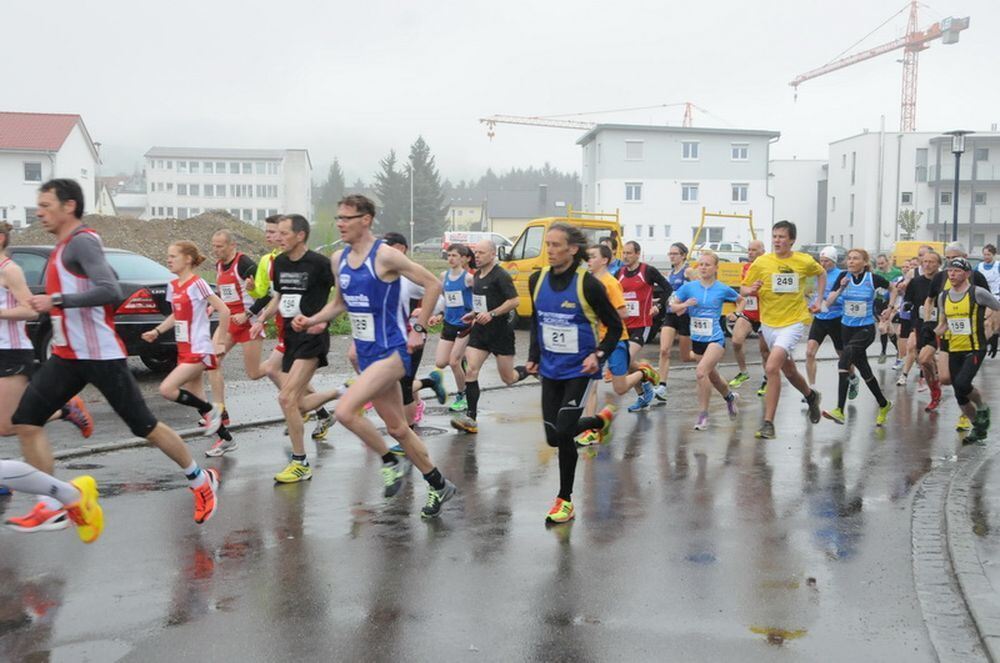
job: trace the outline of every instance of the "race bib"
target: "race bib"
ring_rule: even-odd
[[[551,325],[542,323],[542,327],[543,345],[546,350],[555,353],[575,354],[579,352],[578,328],[576,327]]]
[[[450,291],[445,291],[444,295],[446,307],[453,308],[460,307],[464,307],[464,303],[462,293],[461,291],[454,290]]]
[[[690,320],[690,327],[691,335],[703,337],[711,336],[713,331],[713,321],[711,318],[697,317],[692,317]]]
[[[373,314],[369,313],[349,313],[349,317],[351,325],[352,337],[357,340],[368,342],[375,342],[375,334]]]
[[[772,292],[780,294],[795,294],[799,293],[799,275],[795,273],[776,273],[772,275]]]
[[[63,318],[60,316],[54,316],[51,318],[52,328],[52,345],[62,347],[68,346],[68,342],[66,338],[63,323]]]
[[[868,311],[868,303],[864,301],[845,301],[844,308],[844,314],[849,317],[856,318],[862,318],[867,317]]]
[[[758,311],[758,300],[756,296],[747,296],[745,298],[744,311]]]
[[[179,343],[186,343],[190,342],[189,331],[189,323],[186,321],[175,321],[174,329],[175,335],[175,341]]]
[[[967,336],[972,334],[972,331],[970,318],[948,318],[948,327],[952,335],[962,335]]]
[[[626,313],[628,317],[638,317],[640,314],[640,308],[638,300],[626,300],[625,303]]]
[[[231,303],[240,301],[239,293],[235,284],[219,284],[220,294],[220,298],[227,303]]]
[[[473,295],[473,310],[477,313],[486,313],[488,309],[485,295]]]
[[[301,294],[287,294],[282,294],[279,304],[279,310],[282,317],[287,318],[293,318],[301,313],[300,305],[302,296]]]

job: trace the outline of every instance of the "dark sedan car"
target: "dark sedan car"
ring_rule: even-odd
[[[105,254],[110,265],[117,275],[121,284],[124,300],[118,304],[115,313],[115,327],[130,356],[138,356],[150,370],[162,371],[169,370],[176,364],[176,348],[172,330],[163,335],[156,344],[148,344],[141,339],[141,334],[159,324],[171,311],[171,305],[166,299],[166,286],[174,277],[165,267],[141,255],[118,249],[105,249]],[[12,260],[22,267],[28,285],[33,294],[44,293],[44,275],[53,246],[10,246],[7,251]],[[41,360],[48,356],[51,337],[51,324],[46,314],[28,323],[27,332],[35,348],[36,356]]]

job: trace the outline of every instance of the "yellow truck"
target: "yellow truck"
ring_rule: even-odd
[[[894,246],[892,254],[892,262],[895,266],[902,267],[909,259],[917,257],[919,248],[924,245],[932,247],[939,255],[944,256],[945,242],[927,241],[908,241],[897,241]]]

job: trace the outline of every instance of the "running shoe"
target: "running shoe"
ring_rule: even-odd
[[[853,400],[858,397],[859,391],[860,381],[859,377],[855,374],[850,376],[849,381],[848,399]]]
[[[201,470],[206,474],[206,480],[202,485],[197,488],[190,488],[194,496],[194,519],[197,524],[202,524],[211,519],[217,509],[218,504],[217,491],[221,481],[219,473],[216,469],[210,468]]]
[[[406,476],[410,469],[411,463],[406,459],[400,456],[395,463],[383,463],[381,470],[384,486],[384,497],[390,498],[396,495],[402,487]]]
[[[415,426],[421,422],[423,418],[425,409],[425,405],[423,400],[418,398],[416,402],[413,418],[409,425]]]
[[[823,417],[829,419],[834,422],[841,425],[845,424],[845,415],[841,408],[839,407],[829,411],[825,410],[821,413]]]
[[[991,424],[991,414],[989,406],[985,406],[977,410],[975,417],[975,426],[985,429],[989,428]]]
[[[695,425],[693,427],[694,430],[700,431],[704,431],[708,429],[709,425],[709,421],[707,412],[703,412],[699,414],[699,415]]]
[[[574,437],[574,441],[577,447],[587,447],[601,443],[601,435],[599,430],[595,429],[589,429],[578,434]]]
[[[820,401],[821,403],[821,393],[814,389],[810,392],[810,396],[807,398],[809,419],[814,424],[819,423],[821,416]]]
[[[574,508],[572,502],[557,497],[553,505],[548,512],[546,516],[546,523],[552,523],[559,524],[568,522],[574,518]]]
[[[52,531],[64,529],[69,526],[70,521],[64,508],[51,509],[44,502],[38,502],[29,513],[24,516],[7,519],[6,523],[12,530],[29,533],[44,531]]]
[[[767,388],[767,384],[766,380],[761,383],[761,385],[756,392],[757,397],[762,397],[766,395]]]
[[[904,361],[901,359],[897,358],[894,363],[893,366],[893,370],[898,371],[902,369],[904,365]]]
[[[432,382],[431,387],[434,392],[439,404],[445,404],[447,400],[447,392],[444,383],[443,371],[436,369],[430,372],[427,379]]]
[[[897,387],[898,386],[906,386],[908,377],[905,373],[901,373],[898,378],[896,382]]]
[[[733,388],[737,388],[739,387],[750,379],[750,377],[747,373],[739,372],[733,379],[728,382],[729,386]]]
[[[456,394],[454,399],[448,409],[452,412],[462,412],[466,410],[468,406],[464,393]]]
[[[93,420],[86,405],[82,399],[77,395],[70,399],[66,404],[67,410],[66,421],[77,427],[84,438],[90,438],[94,430]]]
[[[78,535],[83,543],[89,544],[97,540],[103,530],[104,524],[103,511],[98,501],[99,493],[96,482],[91,476],[85,475],[74,478],[69,482],[80,491],[80,499],[75,503],[66,507],[66,512],[69,518],[76,526]]]
[[[736,419],[739,413],[738,403],[737,402],[740,397],[738,393],[731,391],[730,394],[730,398],[724,399],[726,400],[727,410],[730,419]]]
[[[274,476],[275,482],[286,484],[309,480],[312,478],[312,471],[311,467],[293,459],[283,470]]]
[[[316,418],[315,411],[311,411],[306,413],[303,416],[303,423],[307,423],[311,421]]]
[[[940,383],[936,382],[929,386],[931,399],[930,403],[925,408],[925,412],[932,412],[937,410],[940,404],[942,393]]]
[[[637,412],[648,407],[654,397],[654,393],[653,389],[648,382],[641,382],[642,393],[633,404],[627,408],[629,412]]]
[[[759,439],[775,439],[775,430],[773,422],[768,421],[764,421],[758,430],[755,434],[755,437]]]
[[[405,457],[406,454],[404,448],[398,443],[389,448],[389,452],[397,456],[401,456]]]
[[[956,426],[956,432],[966,432],[972,430],[972,422],[968,418],[968,417],[963,414],[959,416]]]
[[[204,452],[206,457],[221,457],[230,452],[234,451],[238,448],[238,444],[233,440],[224,440],[223,438],[219,437],[213,445]]]
[[[456,486],[446,478],[444,481],[445,485],[440,489],[429,488],[427,498],[424,506],[421,510],[421,517],[425,519],[435,518],[439,516],[444,503],[451,499],[457,492]]]
[[[315,426],[311,434],[311,438],[316,441],[325,440],[331,427],[335,424],[335,418],[331,413],[326,417],[318,418]]]
[[[0,484],[0,497],[4,497],[12,495],[13,491],[8,487],[4,485]]]
[[[883,353],[879,355],[877,362],[880,365],[885,364],[887,360],[887,355]]]
[[[886,424],[889,411],[892,409],[893,405],[892,401],[887,401],[886,406],[880,407],[876,419],[876,426],[881,427]]]
[[[654,387],[654,395],[657,401],[663,403],[667,402],[667,388],[665,384],[662,383]]]
[[[658,385],[660,381],[658,372],[649,362],[640,362],[637,366],[642,373],[645,381],[654,385]]]
[[[601,441],[603,442],[606,438],[610,436],[612,423],[617,409],[617,406],[613,404],[609,404],[596,414],[602,421],[604,425],[600,431]]]
[[[203,436],[210,436],[216,433],[222,424],[222,414],[223,410],[217,405],[213,405],[212,410],[202,416],[202,421],[201,428]]]
[[[478,427],[477,422],[466,414],[462,414],[452,418],[451,422],[451,426],[457,430],[472,434],[478,433]]]

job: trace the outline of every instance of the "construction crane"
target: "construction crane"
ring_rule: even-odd
[[[680,102],[641,107],[626,108],[557,115],[540,116],[492,115],[488,117],[479,119],[480,123],[487,124],[487,136],[492,140],[495,136],[495,129],[497,124],[508,124],[540,126],[588,131],[598,123],[583,120],[563,119],[580,116],[646,110],[683,106],[685,107],[682,126],[687,127],[692,127],[692,109],[696,109],[707,114],[708,112],[690,102]]]
[[[917,0],[911,0],[908,4],[861,40],[862,41],[900,14],[909,9],[909,16],[906,34],[898,39],[850,56],[837,58],[823,66],[799,75],[789,83],[796,91],[801,83],[866,60],[900,49],[904,49],[903,60],[901,115],[900,126],[902,131],[911,132],[916,130],[916,108],[918,57],[919,52],[928,48],[930,42],[940,38],[943,44],[958,43],[960,32],[968,28],[970,23],[970,17],[960,18],[948,17],[924,30],[917,29],[917,16],[918,4]]]

